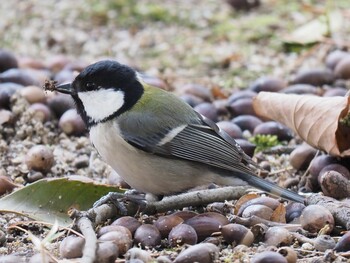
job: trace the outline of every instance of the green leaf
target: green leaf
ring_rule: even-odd
[[[67,226],[72,223],[72,222],[67,213],[69,209],[74,208],[82,211],[87,210],[100,198],[110,192],[118,192],[122,193],[125,191],[119,188],[101,184],[97,184],[93,182],[89,182],[67,178],[60,178],[58,179],[44,179],[29,185],[18,190],[0,199],[0,212],[21,214],[35,220],[42,221],[54,224],[56,219],[60,226]]]

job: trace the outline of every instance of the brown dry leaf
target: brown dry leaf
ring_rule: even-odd
[[[250,200],[260,197],[258,194],[254,193],[249,193],[251,194],[247,194],[241,197],[235,204],[234,214],[237,215],[239,210],[243,204],[249,201]]]
[[[285,206],[281,203],[274,211],[270,219],[272,221],[282,223],[286,223],[286,210]]]
[[[339,156],[350,156],[350,127],[339,122],[349,114],[350,97],[320,97],[309,95],[304,95],[284,94],[268,92],[261,92],[253,99],[253,105],[254,109],[258,115],[280,122],[290,128],[310,145],[318,149],[323,150],[332,155]]]

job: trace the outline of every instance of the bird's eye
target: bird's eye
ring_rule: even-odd
[[[95,83],[90,82],[86,84],[86,89],[90,91],[96,89],[96,87]]]

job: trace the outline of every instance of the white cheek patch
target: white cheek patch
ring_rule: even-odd
[[[124,92],[119,90],[119,91],[112,89],[101,89],[96,91],[78,92],[78,96],[82,102],[87,115],[92,119],[97,122],[103,120],[117,111],[123,106],[124,102]]]

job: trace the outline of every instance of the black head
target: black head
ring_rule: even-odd
[[[101,122],[107,121],[119,115],[128,110],[136,103],[143,93],[143,87],[138,78],[135,70],[127,66],[111,60],[103,60],[88,66],[78,75],[72,83],[68,92],[67,91],[67,87],[63,88],[57,87],[57,90],[63,92],[70,93],[76,103],[78,112],[82,117],[89,128],[90,127]]]

